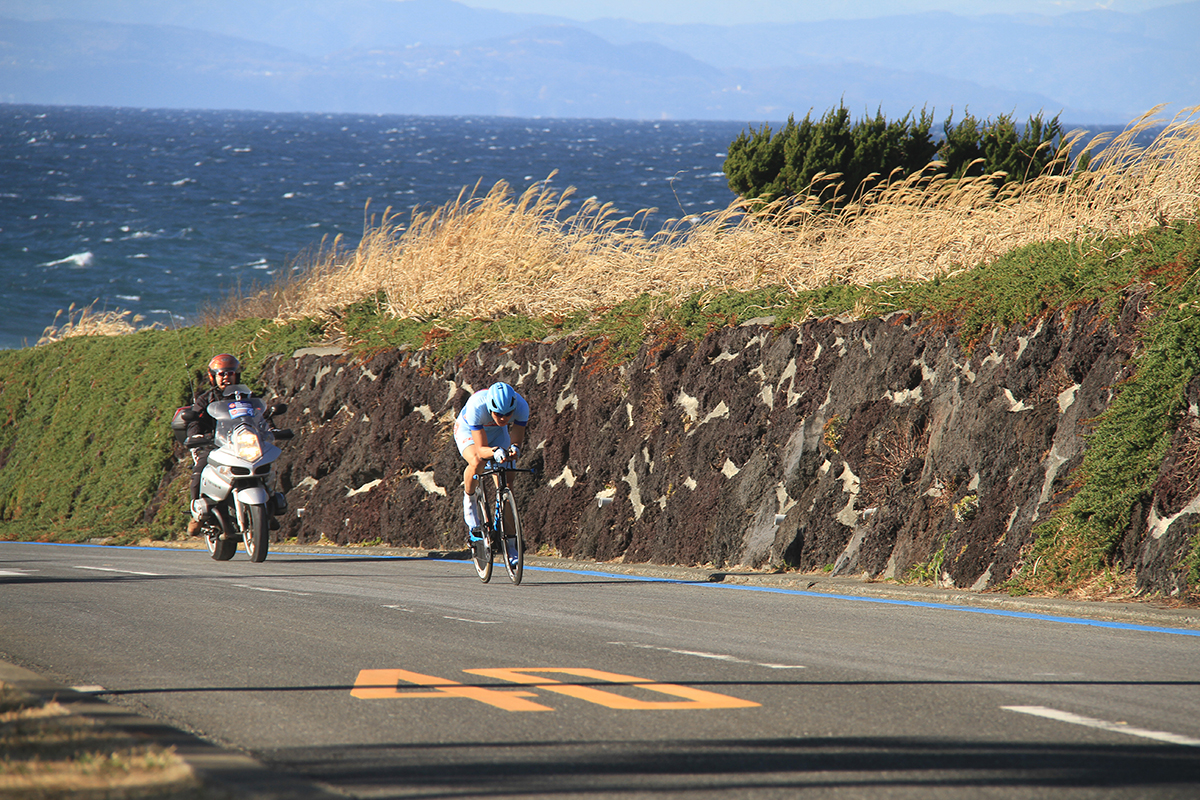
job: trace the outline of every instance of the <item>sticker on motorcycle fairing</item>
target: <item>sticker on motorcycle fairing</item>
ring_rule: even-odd
[[[235,419],[240,417],[253,416],[255,409],[252,404],[243,402],[234,402],[229,404],[230,416]]]

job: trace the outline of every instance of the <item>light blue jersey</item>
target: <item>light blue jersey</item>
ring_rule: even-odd
[[[497,425],[488,407],[488,389],[474,392],[456,419],[454,427],[454,437],[460,453],[474,443],[473,431],[484,430],[488,447],[507,449],[511,443],[508,425]],[[521,395],[517,394],[513,417],[510,424],[524,427],[529,423],[529,404]]]

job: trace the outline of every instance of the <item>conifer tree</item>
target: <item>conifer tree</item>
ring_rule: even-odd
[[[943,125],[944,139],[936,143],[931,134],[933,116],[926,110],[889,122],[878,109],[875,117],[853,122],[843,102],[815,122],[809,113],[798,124],[793,115],[780,131],[773,133],[769,125],[742,133],[730,145],[724,167],[731,190],[743,197],[770,200],[810,193],[814,178],[822,174],[837,175],[840,197],[853,196],[894,175],[911,175],[928,169],[935,158],[945,163],[937,169],[954,177],[1004,172],[1003,181],[1026,181],[1042,173],[1055,161],[1062,138],[1062,129],[1057,116],[1047,122],[1039,112],[1020,131],[1009,115],[981,122],[969,114],[955,125],[952,112]]]
[[[990,120],[981,123],[969,114],[955,126],[952,112],[943,125],[945,137],[938,152],[940,158],[946,165],[944,169],[951,177],[973,176],[1003,172],[1005,183],[1026,181],[1044,173],[1057,156],[1063,133],[1058,115],[1046,122],[1041,113],[1031,117],[1021,131],[1009,115],[1000,115],[994,122]]]

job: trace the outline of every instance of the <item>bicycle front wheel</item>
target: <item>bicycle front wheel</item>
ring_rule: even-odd
[[[481,532],[483,538],[479,541],[470,542],[473,562],[478,576],[482,582],[486,583],[490,581],[493,567],[492,535],[491,530],[493,522],[489,511],[487,507],[485,493],[480,485],[475,491],[475,499],[478,504],[483,525]]]
[[[515,499],[511,491],[506,488],[502,492],[500,505],[502,513],[500,530],[505,565],[510,578],[514,584],[519,585],[523,575],[524,541]]]

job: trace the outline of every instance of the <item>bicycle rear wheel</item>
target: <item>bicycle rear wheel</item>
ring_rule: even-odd
[[[477,574],[481,581],[485,583],[489,582],[492,574],[493,562],[492,540],[493,542],[491,513],[488,508],[481,481],[475,492],[475,499],[479,507],[483,525],[481,530],[482,540],[477,542],[470,542],[472,557]]]
[[[511,491],[506,488],[502,492],[501,499],[502,519],[499,527],[500,537],[503,543],[501,547],[505,564],[509,577],[514,584],[519,585],[523,575],[524,542],[515,499]]]

